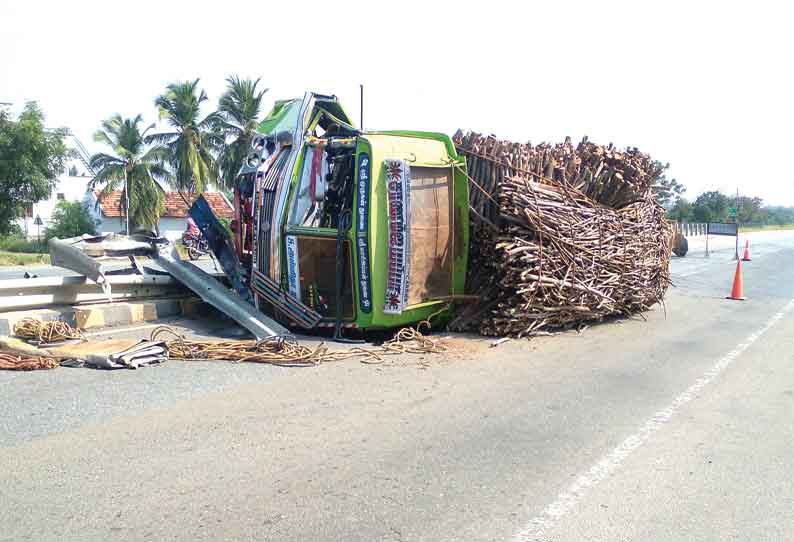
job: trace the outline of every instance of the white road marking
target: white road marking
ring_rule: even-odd
[[[794,306],[793,298],[762,327],[749,336],[739,345],[716,362],[702,377],[674,399],[670,405],[656,413],[641,426],[637,432],[630,436],[586,472],[579,477],[538,515],[529,521],[523,530],[514,537],[515,542],[525,542],[536,541],[561,518],[570,512],[585,495],[588,490],[594,487],[615,472],[625,459],[644,444],[669,421],[682,407],[688,403],[755,342],[786,315]]]
[[[681,277],[681,278],[690,276],[696,274],[700,273],[700,272],[705,270],[708,266],[708,264],[704,264],[692,269],[682,273],[674,273],[673,278],[677,277]]]

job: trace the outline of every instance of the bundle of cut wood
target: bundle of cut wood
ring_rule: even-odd
[[[467,290],[480,296],[481,302],[464,308],[450,325],[453,330],[478,329],[482,334],[523,336],[560,328],[573,327],[612,315],[643,312],[662,300],[668,284],[671,230],[662,207],[655,200],[655,185],[662,171],[658,163],[636,149],[622,150],[594,145],[585,139],[575,148],[568,139],[562,144],[523,145],[460,132],[454,137],[459,152],[467,156],[473,222]]]

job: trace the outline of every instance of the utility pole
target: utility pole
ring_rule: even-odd
[[[364,129],[363,120],[363,111],[364,105],[363,107],[364,95],[364,89],[363,84],[360,84],[360,129],[363,133]]]
[[[735,222],[736,226],[735,247],[735,260],[739,260],[738,250],[739,242],[738,236],[739,234],[739,222],[738,218],[739,204],[739,190],[737,185],[735,204]]]

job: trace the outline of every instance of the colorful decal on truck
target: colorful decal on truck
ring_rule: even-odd
[[[401,159],[385,159],[388,205],[388,232],[389,236],[388,245],[388,272],[386,286],[386,295],[383,312],[387,314],[401,314],[407,304],[408,288],[410,241],[409,229],[410,219],[410,167]]]
[[[360,308],[363,313],[370,313],[372,309],[369,252],[369,198],[371,169],[370,158],[367,153],[361,153],[359,157],[358,178],[356,244],[359,269],[358,280]]]
[[[299,264],[298,245],[296,236],[288,235],[285,242],[286,246],[286,254],[288,289],[290,295],[298,301],[301,301],[301,295],[299,279],[300,275],[299,268]]]

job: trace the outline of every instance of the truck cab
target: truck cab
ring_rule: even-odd
[[[445,134],[407,131],[367,132],[358,131],[335,97],[306,92],[303,98],[277,102],[252,139],[251,150],[235,182],[233,236],[238,262],[257,308],[285,323],[310,328],[334,325],[337,319],[347,328],[386,329],[446,315],[452,299],[463,293],[466,273],[468,238],[468,187],[464,158],[458,156],[450,138]]]

